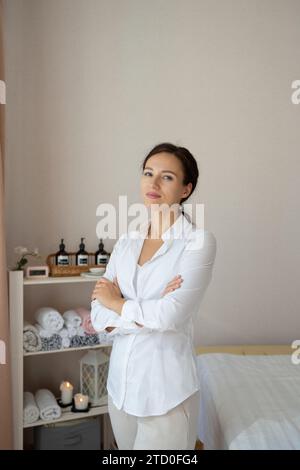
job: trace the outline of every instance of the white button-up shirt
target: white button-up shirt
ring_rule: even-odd
[[[116,276],[125,301],[120,315],[105,307],[97,299],[91,302],[91,318],[95,330],[102,331],[110,325],[116,328],[106,336],[113,338],[107,384],[107,389],[116,407],[136,416],[163,415],[183,401],[200,388],[196,364],[196,356],[193,344],[193,316],[198,313],[200,303],[210,282],[216,253],[216,240],[212,232],[197,228],[181,214],[170,228],[163,233],[162,238],[164,242],[151,259],[138,269],[137,264],[149,228],[150,220],[138,231],[133,231],[121,236],[115,245],[109,260],[104,277],[112,281]],[[168,283],[180,273],[183,280],[181,287],[161,297],[162,293]],[[135,322],[144,326],[138,326]]]

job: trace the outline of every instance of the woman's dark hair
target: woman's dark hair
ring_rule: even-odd
[[[181,199],[180,204],[186,201],[191,195],[196,187],[199,174],[197,163],[195,159],[188,149],[184,147],[180,147],[168,142],[164,142],[155,146],[148,154],[145,158],[142,164],[142,171],[145,168],[147,160],[153,155],[164,152],[172,154],[181,162],[182,167],[184,176],[183,181],[183,185],[188,185],[186,184],[192,183],[192,190],[189,196],[185,198]]]

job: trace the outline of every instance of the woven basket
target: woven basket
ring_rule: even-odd
[[[50,254],[47,257],[47,265],[49,266],[50,276],[54,277],[67,276],[78,276],[84,272],[88,272],[90,268],[97,267],[101,268],[105,268],[108,264],[102,264],[96,265],[94,261],[95,261],[95,253],[88,253],[88,265],[80,266],[76,266],[76,252],[68,253],[69,259],[69,265],[64,266],[60,266],[56,265],[56,253]]]

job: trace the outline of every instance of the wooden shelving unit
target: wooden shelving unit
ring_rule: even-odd
[[[24,361],[29,357],[42,355],[57,354],[60,358],[62,353],[70,353],[89,349],[108,348],[112,345],[107,344],[77,348],[70,348],[48,351],[42,351],[27,353],[23,353],[23,335],[24,313],[24,289],[28,286],[48,285],[69,283],[95,283],[96,279],[91,279],[78,276],[56,278],[38,279],[25,279],[22,271],[9,271],[9,295],[10,329],[11,340],[10,344],[12,368],[12,390],[13,414],[14,449],[24,449],[24,429],[32,428],[38,426],[79,419],[104,414],[108,412],[107,403],[107,397],[104,397],[103,404],[97,407],[93,407],[86,413],[73,413],[69,411],[65,411],[59,419],[50,421],[39,420],[29,425],[23,425],[23,404],[24,382]]]

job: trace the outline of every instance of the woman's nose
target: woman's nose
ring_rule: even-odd
[[[158,181],[159,177],[154,178],[152,179],[152,183],[151,185],[153,188],[158,189],[159,187]]]

